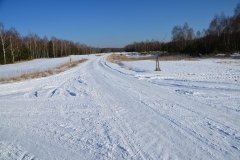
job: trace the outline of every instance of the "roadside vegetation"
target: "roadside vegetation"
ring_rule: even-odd
[[[107,57],[107,61],[114,63],[117,61],[127,61],[131,59],[129,58],[124,54],[111,54],[111,55]]]
[[[23,73],[23,74],[19,76],[15,76],[6,78],[0,78],[0,83],[7,83],[20,81],[30,79],[45,77],[60,73],[65,71],[71,68],[75,67],[79,64],[84,62],[88,60],[86,59],[82,59],[80,60],[74,61],[65,63],[58,66],[54,68],[43,71],[37,71],[29,73]]]
[[[147,60],[151,60],[156,61],[156,55],[145,55],[133,56],[130,54],[111,54],[111,55],[107,57],[107,61],[114,63],[118,63],[122,61],[130,61]],[[159,56],[159,60],[162,61],[175,61],[184,60],[195,61],[199,59],[197,58],[193,58],[189,56],[183,55],[171,55],[167,56]]]

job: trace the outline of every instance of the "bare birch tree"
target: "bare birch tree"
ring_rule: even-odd
[[[6,34],[4,30],[4,26],[2,22],[0,22],[0,35],[2,46],[4,58],[4,64],[6,64],[6,52],[5,48],[6,38],[7,38]]]
[[[20,36],[16,29],[15,28],[11,28],[8,32],[7,30],[7,35],[9,39],[9,45],[12,57],[12,63],[16,62],[15,61],[15,52],[18,51],[19,43],[18,45],[20,37]]]
[[[39,58],[40,57],[38,51],[38,42],[40,38],[39,38],[37,34],[33,34],[35,35],[32,35],[33,44],[34,48],[33,49],[34,53],[33,57],[36,58]],[[34,56],[35,54],[35,57]]]
[[[48,45],[48,38],[45,36],[44,35],[43,42],[43,51],[44,57],[45,57],[49,58],[49,54]]]
[[[56,56],[56,41],[57,39],[53,36],[51,39],[52,43],[52,47],[54,59]]]

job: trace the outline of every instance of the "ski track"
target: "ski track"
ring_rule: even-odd
[[[76,67],[59,74],[48,77],[10,84],[0,84],[0,118],[0,159],[122,159],[240,159],[240,110],[239,106],[240,98],[239,73],[221,73],[211,74],[207,73],[195,74],[175,74],[170,75],[152,74],[135,74],[131,72],[125,72],[123,68],[118,67],[106,61],[107,55],[95,57]],[[222,79],[231,79],[223,82]],[[210,79],[220,80],[215,82]]]

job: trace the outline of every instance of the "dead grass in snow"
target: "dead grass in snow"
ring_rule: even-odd
[[[124,54],[111,54],[111,55],[107,57],[107,61],[114,63],[117,61],[127,61],[130,59]]]
[[[147,60],[154,60],[155,62],[156,58],[157,57],[151,56],[141,56],[135,57],[127,56],[124,54],[111,54],[111,55],[107,57],[107,61],[114,63],[116,62],[123,61],[130,61]],[[178,61],[183,60],[192,61],[196,61],[199,59],[195,58],[192,58],[184,56],[160,56],[159,59],[161,61]]]
[[[3,77],[4,78],[0,78],[0,83],[7,83],[20,81],[30,79],[45,77],[60,73],[68,69],[75,67],[79,64],[84,62],[88,60],[89,59],[82,59],[80,60],[74,61],[65,63],[52,69],[44,70],[46,71],[37,71],[30,73],[25,73],[20,76],[11,77],[7,78]]]

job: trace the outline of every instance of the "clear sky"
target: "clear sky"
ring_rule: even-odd
[[[0,21],[4,23],[5,29],[9,29],[13,26],[22,36],[26,36],[30,32],[35,33],[42,38],[46,35],[49,39],[54,36],[60,39],[65,39],[83,43],[89,46],[100,47],[122,47],[135,41],[137,42],[155,39],[161,41],[165,36],[167,34],[165,41],[170,41],[172,36],[171,33],[172,29],[175,25],[179,25],[183,26],[186,21],[189,26],[193,28],[195,33],[199,30],[207,29],[215,13],[221,14],[222,11],[228,16],[232,16],[235,8],[237,4],[240,0],[0,0]]]

